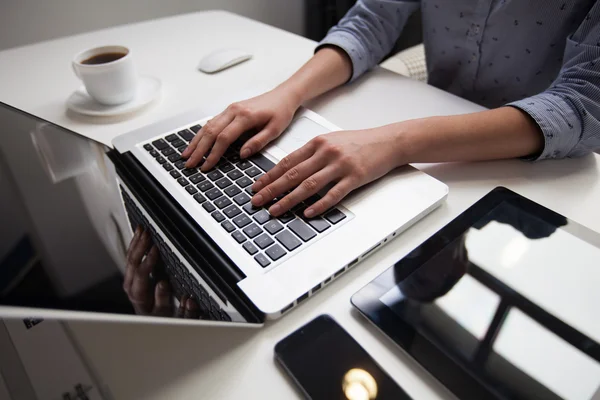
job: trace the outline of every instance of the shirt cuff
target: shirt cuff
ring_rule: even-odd
[[[352,35],[348,33],[340,31],[333,31],[328,34],[318,45],[315,52],[319,50],[324,46],[329,45],[335,46],[343,50],[347,54],[351,61],[352,65],[352,74],[349,82],[353,81],[356,79],[369,69],[369,60],[367,51],[357,39]]]
[[[556,158],[562,158],[568,156],[570,152],[574,149],[582,132],[582,122],[578,112],[569,101],[558,94],[550,92],[544,92],[537,95],[507,104],[507,106],[511,106],[519,109],[530,115],[535,121],[543,133],[544,139],[544,148],[541,154],[531,157],[525,159],[533,161]]]

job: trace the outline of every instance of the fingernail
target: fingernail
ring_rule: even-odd
[[[277,215],[281,210],[281,206],[277,204],[273,205],[269,210],[270,214]]]
[[[243,149],[240,154],[241,158],[248,158],[246,157],[250,156],[251,151],[248,149]]]
[[[162,281],[158,283],[159,289],[163,291],[166,291],[167,290],[167,286],[166,282]]]
[[[310,208],[306,210],[305,211],[305,215],[308,219],[309,218],[313,217],[315,213],[314,209]]]
[[[189,151],[189,147],[185,149],[181,155],[183,157],[187,157],[187,155]]]
[[[261,205],[263,202],[263,196],[259,194],[257,194],[253,197],[254,203],[254,204],[259,205]]]

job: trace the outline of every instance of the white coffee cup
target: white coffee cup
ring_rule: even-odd
[[[133,99],[136,91],[137,83],[137,78],[132,57],[131,52],[127,47],[121,46],[102,46],[80,52],[74,58],[72,62],[73,69],[78,78],[82,80],[89,95],[100,103],[107,105],[116,105],[125,103]]]

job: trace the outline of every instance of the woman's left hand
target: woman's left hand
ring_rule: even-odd
[[[304,215],[308,218],[321,214],[339,202],[351,191],[380,177],[396,167],[404,164],[399,137],[398,124],[371,129],[354,131],[338,131],[318,136],[280,161],[277,165],[251,186],[255,194],[252,199],[253,206],[261,206],[291,190],[291,192],[269,208],[269,212],[274,216],[279,216],[299,203],[315,194],[331,183],[336,184],[318,201],[305,210]]]

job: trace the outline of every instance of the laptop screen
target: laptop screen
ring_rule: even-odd
[[[150,225],[144,222],[145,229],[140,229],[132,241],[134,218],[125,211],[114,168],[105,154],[108,149],[68,130],[0,104],[0,110],[16,127],[3,135],[0,150],[0,317],[26,318],[32,324],[36,317],[190,323],[223,322],[244,322],[225,299],[205,288],[189,275],[184,260],[165,260],[163,251],[158,251],[157,235],[150,236]],[[189,285],[188,295],[177,294],[164,270],[171,262],[175,262],[182,285]]]

